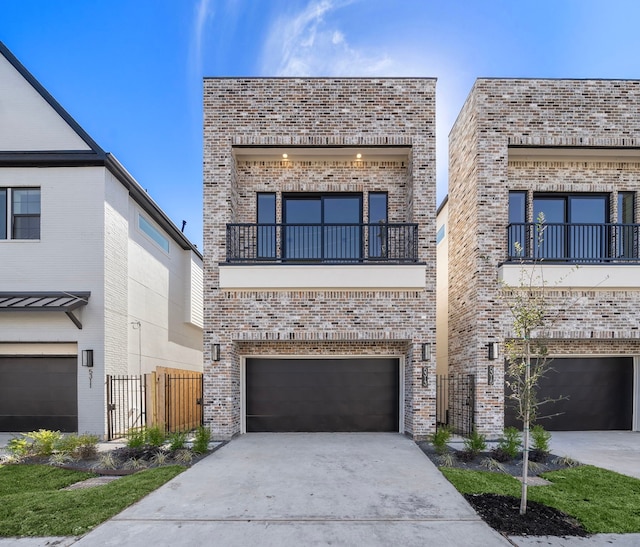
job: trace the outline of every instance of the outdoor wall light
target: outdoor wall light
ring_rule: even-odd
[[[490,342],[488,345],[488,359],[491,360],[496,360],[498,357],[499,346],[497,342]]]
[[[360,160],[361,158],[362,160],[362,155],[361,153],[357,153],[356,155],[356,159]]]
[[[426,366],[422,368],[422,374],[421,378],[422,382],[422,387],[428,387],[428,366],[427,368]]]
[[[422,346],[422,361],[429,361],[431,358],[431,343],[423,343]]]
[[[221,353],[220,350],[220,344],[217,344],[217,343],[212,345],[212,360],[215,362],[219,362]]]
[[[82,366],[89,367],[93,367],[94,365],[93,354],[93,350],[91,349],[85,349],[87,350],[82,350]]]
[[[283,159],[287,159],[288,158],[288,154],[287,153],[283,153],[282,156]]]
[[[487,372],[487,381],[488,385],[493,385],[494,383],[494,365],[488,365]]]

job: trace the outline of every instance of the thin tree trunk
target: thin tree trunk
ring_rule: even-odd
[[[529,340],[525,344],[525,353],[526,357],[525,364],[524,402],[523,431],[523,459],[522,482],[520,510],[519,512],[522,516],[526,513],[527,503],[528,462],[529,460],[529,440],[530,418],[530,365],[531,361]]]

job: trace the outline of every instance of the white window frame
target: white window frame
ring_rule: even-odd
[[[161,230],[154,225],[152,221],[145,217],[142,213],[138,213],[137,229],[148,239],[164,252],[169,254],[170,250],[170,243],[169,238],[164,235]]]

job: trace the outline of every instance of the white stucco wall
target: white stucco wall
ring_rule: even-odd
[[[202,261],[192,251],[183,249],[130,198],[128,204],[129,233],[128,248],[128,374],[149,373],[159,366],[189,370],[202,371],[202,326],[194,324],[197,314],[192,311],[191,299],[186,296],[193,296],[201,314],[202,286],[197,284],[198,274],[201,278]],[[168,253],[138,227],[140,213],[170,241]],[[195,276],[196,284],[191,283]],[[187,322],[193,318],[193,323]]]
[[[84,327],[80,331],[63,312],[0,313],[0,343],[22,343],[28,345],[44,342],[61,342],[76,346],[79,354],[84,349],[94,349],[93,381],[89,386],[89,369],[78,364],[78,385],[79,431],[103,434],[104,428],[105,405],[104,394],[104,281],[103,222],[104,194],[104,167],[77,167],[73,168],[0,168],[0,187],[39,187],[41,191],[41,239],[26,241],[0,240],[0,286],[2,291],[91,291],[88,305],[76,311]]]
[[[89,150],[89,147],[75,132],[51,107],[33,87],[20,75],[4,56],[0,55],[0,96],[2,100],[0,107],[0,119],[3,127],[0,133],[0,150],[4,151],[63,150]]]
[[[437,232],[444,226],[444,237],[437,245],[436,298],[436,364],[437,374],[446,374],[448,370],[448,258],[448,203],[444,203],[437,217]]]

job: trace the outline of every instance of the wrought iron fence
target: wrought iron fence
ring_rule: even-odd
[[[447,425],[456,433],[466,435],[472,433],[475,421],[475,375],[469,374],[451,374],[447,375],[438,375],[436,379],[436,419],[438,425]]]
[[[577,263],[604,263],[608,262],[635,263],[640,262],[640,224],[591,224],[545,223],[542,226],[536,223],[512,223],[507,227],[508,247],[508,261],[520,260],[531,261],[542,259],[546,261]]]
[[[107,411],[107,436],[109,440],[123,436],[131,429],[145,426],[147,422],[146,401],[146,375],[107,375],[106,379]]]
[[[261,262],[272,263],[295,262],[347,263],[362,262],[418,262],[418,224],[394,224],[380,223],[378,224],[227,224],[227,262]]]

